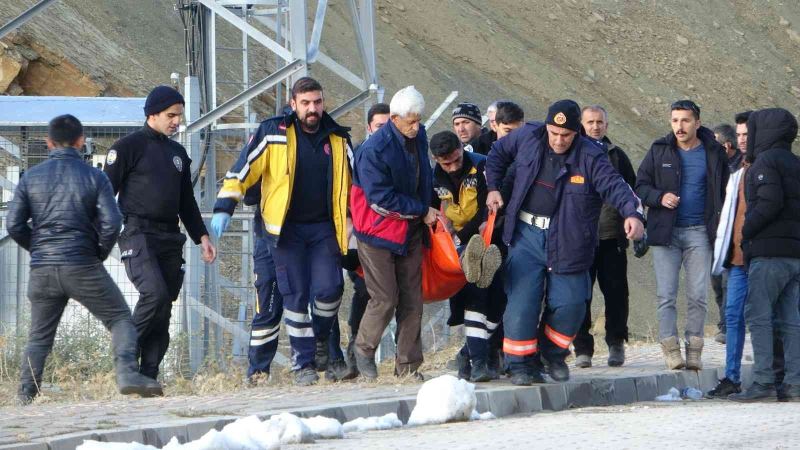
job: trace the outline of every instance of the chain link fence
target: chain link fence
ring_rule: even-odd
[[[198,248],[190,240],[184,249],[185,271],[184,285],[172,311],[171,328],[172,341],[162,368],[163,376],[190,376],[203,368],[212,366],[224,370],[231,364],[245,363],[249,341],[249,324],[252,319],[256,296],[253,284],[253,208],[241,206],[234,215],[229,229],[217,243],[219,259],[210,266],[200,261]],[[0,178],[3,202],[0,206],[0,342],[5,361],[18,361],[27,338],[30,316],[27,295],[29,264],[29,254],[6,235],[7,204],[12,199],[14,187],[26,169],[47,159],[46,128],[0,128]],[[56,339],[53,356],[63,361],[80,361],[94,369],[110,368],[110,337],[101,324],[76,302],[71,300],[63,315]],[[244,130],[218,130],[207,134],[209,154],[216,161],[213,185],[203,179],[209,175],[203,168],[198,184],[204,188],[199,203],[207,224],[212,214],[213,201],[219,181],[237,158],[246,137]],[[83,150],[87,164],[102,168],[107,153],[114,141],[136,129],[95,127],[85,129],[88,145]],[[435,350],[448,345],[449,329],[445,324],[448,313],[446,302],[426,306],[423,324],[423,342],[426,350]],[[127,276],[120,258],[119,248],[115,248],[104,265],[133,309],[138,298],[138,292]],[[344,341],[350,335],[346,324],[353,290],[346,276],[346,288],[339,317]],[[383,360],[394,356],[393,328],[389,326],[379,354]],[[290,351],[286,335],[282,333],[276,364],[288,365]]]

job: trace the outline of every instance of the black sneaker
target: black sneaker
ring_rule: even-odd
[[[457,364],[458,370],[458,378],[466,380],[470,380],[471,376],[472,369],[469,357],[460,352],[456,356],[455,360]]]
[[[732,401],[739,402],[762,402],[777,401],[777,393],[774,384],[761,384],[757,382],[753,382],[751,386],[744,392],[729,395],[727,398]]]
[[[548,372],[549,376],[555,381],[560,382],[564,382],[569,380],[570,374],[569,369],[567,365],[564,361],[550,361],[549,363]]]
[[[306,367],[295,371],[295,385],[300,386],[308,386],[316,384],[319,380],[319,376],[316,372],[313,367]]]
[[[713,389],[705,393],[705,397],[709,399],[727,399],[729,395],[741,393],[741,383],[735,383],[726,377],[718,381],[718,385]]]
[[[369,381],[377,379],[378,375],[377,367],[375,362],[374,357],[368,357],[363,355],[356,349],[354,353],[358,372],[363,376]]]
[[[316,371],[323,372],[327,370],[329,360],[329,356],[328,341],[317,338],[316,341],[315,357],[315,361]]]

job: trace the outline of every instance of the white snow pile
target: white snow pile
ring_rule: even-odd
[[[310,418],[304,418],[300,420],[308,427],[314,439],[340,439],[344,437],[345,430],[342,424],[338,420],[321,416],[317,416]]]
[[[443,375],[425,382],[420,389],[417,395],[416,405],[409,418],[408,425],[415,426],[430,424],[439,424],[454,421],[466,421],[470,419],[476,404],[476,397],[474,392],[475,386],[464,380],[459,379],[451,375]]]
[[[383,430],[395,428],[399,428],[403,426],[402,422],[395,413],[391,413],[378,417],[370,417],[366,418],[360,417],[346,423],[342,426],[344,433],[357,432],[355,431],[361,432],[375,430]]]
[[[85,440],[82,444],[76,447],[76,450],[159,450],[155,447],[138,443],[127,443],[105,442],[90,440]]]
[[[496,419],[496,416],[490,411],[489,411],[482,413],[478,413],[477,410],[473,410],[470,417],[470,421],[491,420]]]

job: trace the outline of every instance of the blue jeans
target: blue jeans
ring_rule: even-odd
[[[656,246],[652,248],[658,302],[659,340],[678,336],[677,323],[677,298],[680,270],[682,266],[685,270],[687,308],[685,336],[703,336],[705,319],[707,311],[707,299],[713,251],[709,242],[705,225],[685,227],[674,227],[670,246]]]
[[[771,384],[775,382],[775,373],[773,369],[773,333],[776,326],[783,342],[785,366],[784,382],[791,385],[800,384],[800,311],[797,306],[800,299],[800,258],[772,257],[755,257],[750,262],[748,276],[748,298],[745,308],[745,317],[750,331],[754,357],[753,372],[755,381],[762,384]]]
[[[550,361],[562,361],[569,353],[568,349],[582,323],[591,290],[591,281],[588,270],[570,274],[559,274],[548,270],[547,259],[547,231],[518,220],[505,265],[505,290],[509,299],[503,318],[505,336],[503,346],[509,369],[513,372],[528,372],[536,370],[536,357],[540,344],[544,357]],[[539,321],[546,286],[547,295],[544,313]],[[540,327],[542,336],[540,343],[539,337]]]
[[[724,315],[726,326],[726,363],[725,376],[730,380],[736,383],[740,383],[741,371],[741,363],[744,345],[745,331],[744,310],[747,297],[748,283],[748,275],[746,269],[742,266],[732,266],[727,272],[727,297],[725,305]]]

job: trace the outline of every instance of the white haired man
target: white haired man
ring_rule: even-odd
[[[432,196],[432,172],[428,160],[428,144],[424,127],[420,122],[424,106],[424,98],[412,85],[397,91],[390,103],[390,121],[364,142],[355,157],[350,207],[355,234],[358,240],[359,255],[370,299],[360,325],[356,341],[355,357],[358,370],[367,379],[378,378],[374,355],[386,327],[394,316],[397,320],[395,374],[399,376],[412,374],[421,379],[417,371],[423,359],[420,336],[422,313],[422,246],[426,236],[423,224],[431,224],[437,220],[438,211],[430,207]]]

